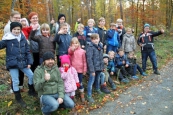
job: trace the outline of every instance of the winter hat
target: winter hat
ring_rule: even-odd
[[[146,27],[150,27],[150,24],[147,23],[144,25],[144,29]]]
[[[44,53],[43,56],[43,61],[50,59],[54,59],[55,61],[55,57],[54,54],[50,51],[48,51]]]
[[[25,18],[20,19],[20,22],[25,21],[26,21],[26,25],[28,28],[29,25],[28,20]]]
[[[37,16],[39,15],[35,12],[31,12],[28,16],[29,21],[32,17],[32,16],[37,15]]]
[[[22,26],[21,23],[17,22],[11,22],[10,27],[10,31],[12,31],[12,29],[16,27],[20,27],[22,30]]]
[[[61,66],[65,63],[69,63],[67,64],[71,65],[70,62],[70,55],[62,55],[61,57],[60,55]]]
[[[58,23],[61,17],[65,17],[65,22],[66,20],[66,16],[63,14],[59,14],[58,17]]]
[[[106,58],[110,59],[109,58],[109,55],[107,54],[103,54],[103,59]]]

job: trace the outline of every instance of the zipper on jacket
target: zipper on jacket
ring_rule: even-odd
[[[12,45],[11,50],[12,52],[13,46],[13,42]]]

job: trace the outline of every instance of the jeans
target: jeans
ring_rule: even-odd
[[[103,85],[105,81],[105,75],[102,71],[100,74],[100,84]]]
[[[151,63],[152,61],[153,70],[156,70],[157,68],[157,60],[156,56],[155,51],[151,51],[153,52],[142,52],[142,67],[143,71],[146,71],[146,64],[148,56],[149,56]]]
[[[75,105],[73,101],[69,96],[65,94],[64,96],[63,103],[61,104],[59,104],[57,100],[58,98],[58,94],[54,94],[50,95],[42,95],[40,98],[40,104],[42,105],[41,109],[44,114],[47,115],[51,114],[51,112],[56,111],[59,107],[68,108],[74,108],[74,104]]]
[[[134,73],[135,76],[137,71],[138,70],[142,76],[143,71],[139,65],[137,64],[135,64],[133,69],[134,69],[133,71]]]
[[[80,85],[79,90],[80,90],[84,89],[82,81],[83,77],[83,73],[78,73],[78,76]]]
[[[117,52],[118,48],[118,46],[113,46],[108,44],[107,46],[106,53],[107,55],[109,51],[112,51]]]
[[[91,74],[90,72],[89,79],[87,87],[87,92],[88,96],[92,96],[92,87],[95,80],[95,84],[96,90],[99,90],[100,88],[100,78],[101,72],[95,72],[95,76],[92,76],[92,72]]]
[[[19,91],[19,69],[9,69],[10,74],[12,78],[13,91]],[[33,71],[32,73],[31,69],[27,68],[22,68],[24,69],[20,69],[28,78],[28,84],[32,85],[33,83]]]

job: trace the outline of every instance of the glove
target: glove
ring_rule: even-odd
[[[65,67],[64,71],[67,72],[69,68],[67,67]]]
[[[80,86],[80,83],[76,83],[77,88],[81,87]]]

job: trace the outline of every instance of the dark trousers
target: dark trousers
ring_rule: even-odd
[[[39,53],[32,53],[33,57],[33,65],[31,65],[31,69],[33,73],[39,64],[40,60],[39,61],[40,57],[39,59]]]

